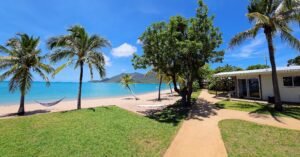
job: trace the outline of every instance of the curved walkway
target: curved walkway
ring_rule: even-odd
[[[193,111],[189,119],[184,121],[181,128],[168,149],[164,156],[167,157],[226,157],[227,153],[224,145],[218,125],[219,121],[226,119],[239,119],[272,126],[290,129],[300,130],[300,121],[292,118],[278,117],[276,121],[272,116],[259,114],[250,114],[247,112],[223,109],[219,110],[212,105],[211,105],[221,100],[216,99],[213,95],[209,94],[207,90],[203,90],[199,96],[198,105]]]

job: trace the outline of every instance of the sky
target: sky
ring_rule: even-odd
[[[138,39],[148,26],[155,22],[166,21],[172,16],[180,15],[188,18],[195,15],[197,7],[197,0],[94,0],[53,0],[49,1],[43,0],[11,0],[1,2],[0,17],[1,21],[0,38],[0,44],[4,45],[9,38],[14,37],[16,33],[27,33],[27,34],[40,37],[40,47],[44,54],[51,52],[46,47],[45,43],[50,37],[67,34],[66,30],[71,26],[78,24],[86,28],[89,34],[97,34],[109,40],[113,47],[101,49],[105,56],[107,77],[110,77],[125,72],[127,73],[135,71],[145,73],[146,70],[134,70],[132,66],[131,60],[134,53],[141,55],[143,51]],[[212,68],[226,64],[236,65],[245,68],[250,65],[257,64],[266,64],[266,57],[268,57],[267,47],[264,35],[261,31],[256,38],[245,42],[243,44],[232,49],[228,49],[228,44],[231,38],[236,34],[251,28],[251,24],[246,17],[248,0],[203,0],[208,5],[210,14],[215,16],[214,25],[219,27],[223,35],[223,43],[220,48],[226,51],[223,62],[211,64]],[[276,61],[278,66],[286,66],[288,60],[300,54],[277,37],[275,38],[276,56]],[[77,82],[79,78],[79,71],[72,66],[65,69],[51,80],[53,81]],[[292,25],[296,37],[300,38],[300,32],[299,25]],[[84,81],[90,80],[88,69],[85,66],[84,73]],[[55,68],[63,63],[61,62],[54,65]],[[42,79],[36,76],[35,81],[39,81]],[[97,75],[94,79],[100,79]]]

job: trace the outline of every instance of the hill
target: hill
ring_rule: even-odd
[[[127,74],[131,75],[134,82],[137,83],[157,83],[159,82],[157,78],[156,79],[155,74],[152,74],[145,76],[145,74],[143,74],[135,72],[136,73],[122,73],[118,75],[114,76],[110,78],[106,78],[102,80],[98,80],[90,81],[91,82],[95,82],[95,83],[99,82],[104,83],[118,83],[120,82],[122,77]]]

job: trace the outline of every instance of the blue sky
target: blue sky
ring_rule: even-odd
[[[0,19],[2,20],[0,34],[0,44],[4,44],[7,40],[18,32],[25,32],[31,35],[40,36],[41,40],[40,47],[44,53],[50,52],[45,48],[45,43],[49,37],[65,34],[68,27],[72,25],[79,24],[85,27],[90,34],[98,34],[110,40],[113,48],[103,50],[107,60],[107,77],[109,77],[124,72],[133,72],[131,61],[132,53],[142,54],[143,50],[136,40],[151,23],[161,21],[167,21],[171,16],[180,15],[187,17],[194,16],[197,6],[197,0],[96,0],[53,0],[49,1],[43,0],[10,0],[1,2]],[[212,68],[225,64],[237,65],[244,68],[249,65],[259,63],[264,64],[267,53],[267,49],[266,42],[261,32],[256,39],[246,41],[243,45],[239,46],[232,50],[227,49],[229,40],[237,33],[252,27],[245,16],[248,0],[204,0],[209,7],[211,14],[216,16],[215,21],[215,25],[219,27],[223,34],[224,42],[221,48],[226,50],[226,54],[223,63],[213,64]],[[288,59],[300,54],[289,47],[278,38],[275,41],[277,62],[278,66],[285,66]],[[69,67],[55,77],[52,81],[78,81],[79,71]],[[294,33],[299,39],[300,35],[299,25],[293,25]],[[84,81],[88,81],[90,78],[87,69],[85,69]],[[35,76],[36,81],[41,79]],[[137,70],[141,73],[145,70]],[[55,66],[61,65],[59,63]]]

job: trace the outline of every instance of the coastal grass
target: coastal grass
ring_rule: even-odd
[[[52,113],[0,120],[0,151],[1,157],[18,156],[73,156],[77,157],[94,156],[116,156],[131,157],[135,156],[142,157],[148,157],[162,156],[166,150],[177,131],[180,125],[174,125],[173,123],[161,122],[126,111],[117,107],[103,107],[64,112],[56,113]]]
[[[255,123],[238,120],[222,120],[219,124],[224,143],[229,157],[239,157],[243,156],[252,157],[293,157],[300,156],[300,131],[297,131],[279,128],[263,125],[259,125]]]
[[[284,105],[284,110],[283,112],[279,112],[274,109],[273,105],[267,104],[263,104],[254,102],[236,101],[223,101],[216,103],[216,105],[218,108],[225,109],[237,110],[241,111],[245,111],[251,113],[268,114],[274,116],[272,117],[280,116],[289,117],[297,119],[300,119],[300,106],[298,105]]]

